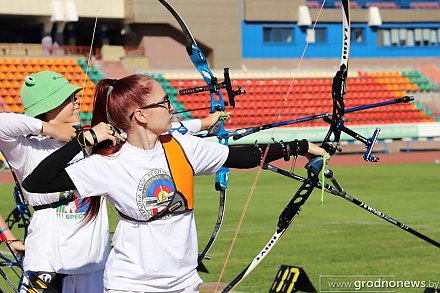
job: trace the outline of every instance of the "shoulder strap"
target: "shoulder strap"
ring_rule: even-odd
[[[192,211],[193,207],[193,198],[194,188],[193,181],[194,171],[182,147],[176,139],[169,134],[165,134],[160,136],[159,137],[165,152],[166,159],[175,185],[176,190],[183,194],[187,202],[187,208]]]
[[[193,182],[194,172],[192,167],[188,160],[182,147],[177,140],[168,134],[159,136],[159,139],[163,147],[168,166],[175,186],[175,190],[173,198],[168,207],[162,212],[153,216],[147,220],[141,220],[135,219],[117,210],[120,216],[125,219],[128,220],[141,223],[147,223],[159,219],[168,214],[173,213],[181,213],[189,210],[193,210],[194,203],[193,198]]]

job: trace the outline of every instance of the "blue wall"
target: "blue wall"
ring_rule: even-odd
[[[296,23],[256,23],[242,21],[242,58],[300,58],[306,42],[306,31],[297,26]],[[359,58],[366,57],[440,57],[440,46],[424,47],[378,47],[377,42],[377,31],[373,30],[366,23],[351,23],[352,28],[359,27],[364,28],[364,42],[359,44],[352,41],[351,44],[350,56]],[[309,43],[306,53],[305,58],[336,58],[341,55],[342,35],[342,25],[333,23],[318,23],[317,28],[327,28],[327,34],[326,42],[321,44],[313,43]],[[293,41],[287,44],[277,43],[265,44],[263,41],[263,27],[293,27]],[[440,23],[398,23],[384,24],[379,28],[407,28],[440,27]]]
[[[372,2],[394,3],[399,7],[401,8],[408,9],[410,8],[410,2],[436,2],[439,0],[371,0],[373,1],[367,0],[357,0],[353,2],[356,2],[360,7],[364,8],[368,8],[367,3]],[[334,8],[336,2],[341,2],[341,0],[326,0],[325,4],[324,2],[324,7],[327,8]],[[322,1],[323,0],[307,0],[307,2],[312,1],[318,1],[321,5]]]

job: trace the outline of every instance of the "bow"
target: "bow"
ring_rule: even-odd
[[[9,228],[11,229],[17,224],[19,228],[23,228],[23,241],[25,240],[28,234],[28,228],[30,223],[31,217],[31,212],[24,196],[22,190],[15,173],[12,169],[10,169],[14,179],[15,183],[14,189],[13,193],[16,206],[10,213],[5,220]]]
[[[228,68],[224,68],[224,81],[220,83],[209,68],[205,55],[198,46],[190,31],[182,18],[174,8],[165,0],[158,1],[171,13],[178,23],[182,30],[186,41],[186,50],[192,62],[203,78],[207,85],[202,87],[193,88],[181,90],[179,94],[191,94],[205,91],[209,91],[210,95],[210,112],[213,113],[217,111],[223,112],[228,104],[224,100],[220,89],[225,88],[227,92],[230,106],[235,107],[235,96],[245,93],[239,89],[237,91],[232,89]],[[230,174],[229,168],[223,167],[216,173],[215,188],[220,193],[219,208],[217,221],[211,236],[206,246],[199,255],[198,262],[200,264],[212,246],[218,234],[221,227],[224,215],[226,196],[226,191]],[[212,128],[210,133],[216,136],[221,144],[228,145],[228,141],[231,134],[224,127],[224,119],[220,119]]]
[[[31,218],[31,212],[29,208],[14,170],[10,168],[11,173],[14,179],[15,184],[13,193],[16,206],[9,214],[5,220],[6,223],[9,229],[12,229],[17,223],[17,227],[23,229],[23,233],[22,242],[26,239]],[[0,273],[10,286],[17,291],[21,287],[24,275],[24,272],[22,266],[22,258],[14,253],[3,231],[0,231],[1,239],[6,245],[11,253],[13,257],[12,259],[7,257],[0,253],[0,259],[2,260],[0,263],[0,267],[2,266],[9,267],[19,279],[19,283],[16,287],[11,280],[7,276],[1,269]],[[21,275],[14,269],[18,267],[21,271]],[[10,166],[5,156],[3,156],[8,164]]]
[[[15,181],[14,194],[14,199],[16,204],[16,208],[9,214],[6,220],[7,225],[11,230],[16,223],[19,228],[23,228],[23,237],[22,239],[24,242],[28,234],[28,228],[30,223],[31,217],[31,212],[26,201],[21,189],[14,171],[11,169]],[[7,242],[6,243],[14,257],[13,262],[12,260],[13,265],[19,267],[22,272],[21,276],[19,278],[18,288],[20,288],[22,284],[25,273],[22,266],[22,257],[15,255]],[[13,270],[16,275],[18,273],[14,270]]]
[[[22,263],[22,257],[16,255],[11,247],[7,238],[4,231],[0,230],[0,242],[4,242],[8,248],[13,257],[12,259],[8,258],[0,253],[0,275],[2,276],[14,292],[22,292],[24,288],[25,292],[40,292],[55,293],[59,292],[49,285],[32,271],[25,272]],[[2,267],[7,267],[12,270],[19,280],[18,285],[15,285],[14,283],[6,274],[1,268]],[[27,280],[27,283],[22,283],[25,276]],[[21,272],[21,274],[15,269],[18,268]],[[0,292],[4,292],[1,287]],[[41,288],[44,291],[40,291]]]
[[[47,284],[44,280],[40,279],[37,275],[32,272],[25,272],[22,264],[23,260],[22,256],[17,255],[12,249],[6,236],[3,231],[0,230],[0,242],[4,242],[12,256],[12,259],[7,257],[0,253],[0,274],[14,291],[15,292],[21,292],[22,288],[26,289],[26,292],[39,292],[38,289],[45,289],[49,293],[56,293],[57,291]],[[28,234],[28,229],[32,215],[14,170],[10,168],[15,184],[13,193],[16,207],[8,216],[5,221],[9,229],[11,229],[17,224],[19,228],[23,228],[23,236],[22,241],[24,241]],[[19,280],[16,286],[12,280],[11,281],[1,268],[2,266],[10,268]],[[28,280],[27,284],[23,283],[24,278]],[[16,271],[18,267],[19,272]]]
[[[0,253],[0,275],[2,276],[15,293],[22,292],[24,288],[25,292],[40,292],[55,293],[59,292],[49,285],[32,271],[25,272],[22,263],[22,257],[16,255],[11,247],[7,238],[4,232],[0,228],[0,243],[3,242],[5,243],[13,257],[12,259],[6,257]],[[6,267],[10,268],[19,279],[17,287],[14,283],[6,274],[1,268],[2,267]],[[23,279],[26,275],[27,283],[23,283]],[[21,272],[21,276],[16,270],[17,266]],[[4,292],[1,287],[0,292]],[[40,289],[44,289],[41,292]]]
[[[224,288],[222,292],[228,292],[237,286],[267,255],[298,216],[301,208],[309,197],[314,188],[321,188],[325,191],[343,198],[371,213],[439,248],[440,243],[358,200],[345,192],[333,176],[332,170],[324,170],[325,164],[325,159],[318,157],[311,160],[305,167],[307,171],[307,178],[302,177],[268,164],[263,166],[263,169],[278,173],[301,182],[302,184],[280,215],[276,231],[264,247],[247,267]],[[349,0],[343,0],[341,5],[343,21],[343,38],[341,64],[333,80],[332,91],[333,109],[332,113],[325,113],[289,121],[265,125],[236,131],[235,140],[255,132],[265,129],[321,118],[331,125],[321,145],[331,156],[340,150],[339,143],[342,132],[362,142],[366,148],[363,157],[365,161],[378,162],[379,158],[371,154],[381,129],[376,129],[371,137],[367,138],[348,128],[343,123],[348,120],[344,117],[345,111],[344,96],[346,91],[349,55],[350,49],[350,25]],[[397,103],[407,103],[413,99],[407,96],[402,98],[386,102],[353,108],[346,112],[352,112]],[[322,170],[323,175],[331,180],[334,186],[319,181],[319,174]]]
[[[378,127],[370,138],[366,138],[358,133],[344,126],[344,122],[348,119],[344,118],[345,110],[344,96],[346,92],[348,68],[351,36],[349,0],[341,2],[343,26],[342,50],[341,57],[341,65],[333,80],[332,88],[333,111],[330,119],[328,116],[323,117],[324,121],[330,124],[330,127],[321,146],[325,149],[332,155],[337,151],[340,151],[339,144],[341,132],[343,132],[362,142],[366,147],[366,151],[363,156],[365,161],[378,162],[379,158],[371,154],[378,137],[380,130]],[[331,137],[333,134],[333,140],[331,143]]]
[[[321,157],[317,157],[309,162],[306,166],[307,172],[307,177],[282,212],[279,218],[276,230],[270,239],[264,247],[244,270],[238,275],[221,292],[228,292],[236,286],[257,267],[268,254],[285,233],[289,227],[299,215],[300,208],[306,202],[313,190],[319,183],[319,174],[325,165],[325,160]],[[341,4],[343,21],[343,39],[341,63],[340,67],[333,81],[332,88],[333,110],[331,119],[326,116],[323,119],[331,125],[321,145],[331,154],[334,154],[338,148],[341,132],[346,130],[344,123],[345,106],[344,105],[344,95],[346,91],[346,81],[348,69],[350,38],[350,29],[349,0],[343,0]],[[330,140],[333,134],[333,141]],[[220,279],[216,286],[218,287]]]
[[[12,256],[12,258],[7,257],[1,253],[0,254],[0,274],[8,284],[14,291],[14,292],[18,292],[22,282],[23,274],[19,274],[16,269],[18,267],[22,272],[21,262],[18,256],[14,253],[3,230],[0,230],[0,243],[3,242],[5,243],[8,249]],[[1,267],[6,267],[10,268],[15,275],[16,275],[19,280],[19,281],[18,285],[15,285],[13,281],[8,277]],[[0,287],[0,292],[3,292],[1,288]]]

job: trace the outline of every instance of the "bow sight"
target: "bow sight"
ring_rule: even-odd
[[[229,106],[231,106],[235,108],[235,97],[242,94],[246,94],[246,90],[245,92],[239,85],[237,91],[232,88],[229,72],[229,68],[224,68],[224,81],[219,84],[217,78],[212,78],[210,83],[208,85],[204,86],[195,87],[179,90],[179,95],[188,95],[202,92],[206,92],[208,91],[212,93],[224,88],[227,92],[229,102]],[[225,106],[228,106],[228,102],[225,102]],[[181,113],[181,111],[175,113]],[[191,110],[185,110],[188,111],[193,111]],[[200,108],[203,109],[205,108]]]

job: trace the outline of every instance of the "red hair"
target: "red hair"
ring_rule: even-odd
[[[154,79],[148,76],[137,74],[133,74],[118,80],[114,79],[102,79],[96,86],[94,97],[94,107],[91,125],[92,127],[102,122],[111,124],[127,133],[130,126],[130,114],[136,109],[145,105],[147,99],[150,98],[154,83]],[[111,155],[120,150],[124,142],[122,142],[117,146],[113,147],[108,140],[99,144],[93,148],[93,153],[100,154],[106,156]],[[92,197],[90,200],[90,205],[86,213],[86,221],[88,222],[97,217],[100,207],[100,197]]]

